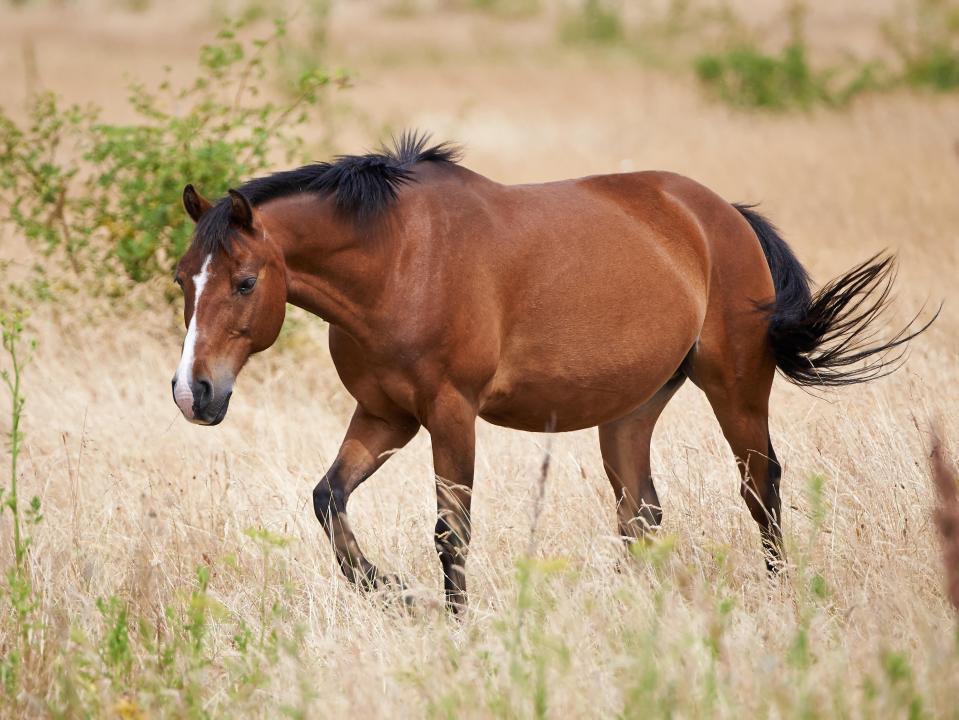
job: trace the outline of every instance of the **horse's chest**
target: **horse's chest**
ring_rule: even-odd
[[[364,407],[375,414],[387,416],[401,410],[408,414],[416,414],[416,386],[413,370],[416,360],[415,353],[401,347],[395,347],[389,352],[366,348],[338,329],[330,327],[330,347],[331,357],[338,374],[347,391]]]

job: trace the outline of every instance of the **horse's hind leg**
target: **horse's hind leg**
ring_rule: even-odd
[[[781,471],[770,441],[768,427],[768,401],[776,366],[766,345],[764,328],[758,328],[756,333],[748,335],[754,342],[741,339],[735,345],[735,351],[719,352],[718,348],[729,348],[732,344],[701,343],[690,364],[690,379],[704,391],[719,422],[723,433],[736,458],[741,476],[740,492],[753,518],[759,526],[767,567],[774,572],[782,562],[781,505],[779,487]]]
[[[779,486],[781,472],[769,438],[766,409],[733,401],[727,405],[727,398],[712,403],[725,436],[736,458],[742,478],[740,492],[753,518],[759,526],[767,568],[771,572],[777,570],[783,559],[781,524],[781,504]]]
[[[685,380],[685,376],[680,374],[673,378],[645,404],[629,415],[599,427],[600,446],[605,468],[616,497],[619,529],[621,536],[628,542],[645,536],[650,530],[659,526],[662,518],[662,510],[651,474],[650,461],[650,445],[655,424],[666,405]]]

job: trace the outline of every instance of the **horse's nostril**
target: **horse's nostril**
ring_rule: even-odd
[[[202,409],[206,408],[213,399],[213,387],[211,381],[204,379],[197,379],[194,391],[194,402],[197,408]]]

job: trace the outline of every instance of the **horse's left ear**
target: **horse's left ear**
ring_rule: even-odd
[[[251,229],[253,224],[253,209],[248,199],[240,192],[232,188],[228,191],[232,202],[231,209],[231,221],[242,228]]]
[[[182,197],[182,201],[185,209],[194,222],[198,222],[202,216],[210,209],[211,205],[209,201],[197,192],[192,183],[185,186]]]

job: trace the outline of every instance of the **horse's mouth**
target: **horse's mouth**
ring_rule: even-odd
[[[220,424],[226,416],[232,392],[229,392],[215,408],[207,407],[203,415],[195,414],[189,421],[197,425],[212,426]]]

